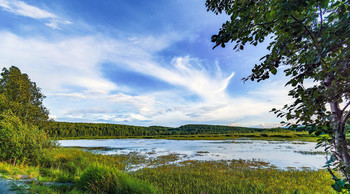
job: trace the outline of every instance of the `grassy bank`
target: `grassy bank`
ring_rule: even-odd
[[[181,163],[177,165],[169,164],[176,156],[171,155],[165,156],[150,160],[134,154],[112,156],[96,155],[76,149],[55,148],[48,151],[42,163],[36,166],[19,165],[15,166],[2,162],[0,164],[0,173],[5,175],[8,178],[16,179],[20,175],[28,175],[32,178],[38,179],[38,183],[32,183],[30,192],[37,193],[80,193],[107,192],[156,193],[268,193],[292,193],[296,191],[298,193],[329,193],[333,192],[331,185],[333,181],[328,173],[324,170],[312,171],[307,169],[301,170],[281,170],[274,168],[263,162],[255,161],[246,161],[240,160],[207,162],[187,161]],[[136,164],[150,164],[158,166],[153,168],[146,168],[132,172],[126,172],[130,166]],[[53,182],[73,183],[73,185],[55,186],[45,186],[44,182]]]
[[[0,162],[0,173],[6,178],[15,180],[19,178],[19,175],[29,175],[29,178],[38,180],[30,185],[30,192],[35,193],[63,193],[61,192],[82,193],[91,192],[98,193],[102,192],[118,193],[122,192],[127,193],[146,193],[153,192],[153,187],[149,184],[130,175],[125,172],[127,166],[131,165],[137,162],[137,158],[132,155],[122,155],[118,156],[106,155],[96,155],[76,149],[54,148],[47,151],[41,163],[35,166],[21,165],[14,166],[5,162]],[[62,183],[69,183],[62,186]]]
[[[309,141],[316,142],[317,138],[305,131],[298,132],[296,131],[290,131],[286,132],[261,132],[243,133],[221,134],[207,134],[185,135],[168,135],[146,136],[87,136],[73,137],[59,138],[63,140],[86,139],[161,139],[184,140],[224,140],[231,139],[246,138],[258,140],[264,140],[287,141]]]

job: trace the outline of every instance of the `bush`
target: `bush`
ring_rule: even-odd
[[[14,164],[19,163],[36,163],[40,161],[41,157],[44,153],[44,149],[49,147],[54,144],[48,137],[46,133],[40,130],[35,126],[23,124],[21,120],[10,111],[5,111],[0,114],[0,159],[7,161]]]
[[[149,184],[132,177],[119,171],[119,170],[111,168],[101,165],[91,165],[82,173],[79,184],[81,189],[94,192],[95,193],[151,193],[155,193],[153,187]]]

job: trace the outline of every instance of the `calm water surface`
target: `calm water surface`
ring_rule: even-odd
[[[280,168],[294,167],[298,168],[307,167],[314,169],[320,168],[326,163],[325,155],[306,155],[297,152],[302,151],[322,151],[322,149],[315,149],[316,142],[265,141],[261,140],[175,140],[153,139],[106,139],[104,140],[62,140],[58,141],[62,147],[76,147],[89,148],[98,147],[109,148],[104,150],[94,150],[95,153],[102,154],[127,154],[132,152],[136,152],[147,156],[148,157],[154,157],[176,153],[184,156],[180,160],[210,160],[253,159],[267,162]]]

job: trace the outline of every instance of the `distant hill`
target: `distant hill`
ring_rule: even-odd
[[[265,132],[277,132],[289,130],[284,128],[260,128],[238,127],[234,126],[214,125],[204,125],[194,124],[184,125],[176,128],[159,126],[153,126],[145,127],[141,126],[123,125],[118,124],[96,123],[81,123],[63,122],[50,121],[41,123],[40,128],[44,129],[51,137],[65,138],[76,137],[96,137],[100,136],[109,137],[118,137],[141,136],[156,136],[179,135],[213,134],[225,134],[242,133]],[[300,127],[298,131],[302,130]]]

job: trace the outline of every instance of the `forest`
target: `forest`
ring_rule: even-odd
[[[212,125],[185,125],[178,127],[172,128],[174,127],[152,126],[146,127],[142,126],[122,125],[118,124],[96,123],[80,123],[64,122],[50,121],[40,122],[39,128],[47,132],[50,137],[60,138],[77,137],[112,137],[149,136],[159,136],[182,135],[216,134],[227,134],[242,133],[265,132],[280,132],[288,130],[291,131],[300,131],[304,130],[302,127],[285,129],[286,128],[260,128],[238,127],[234,126]]]

